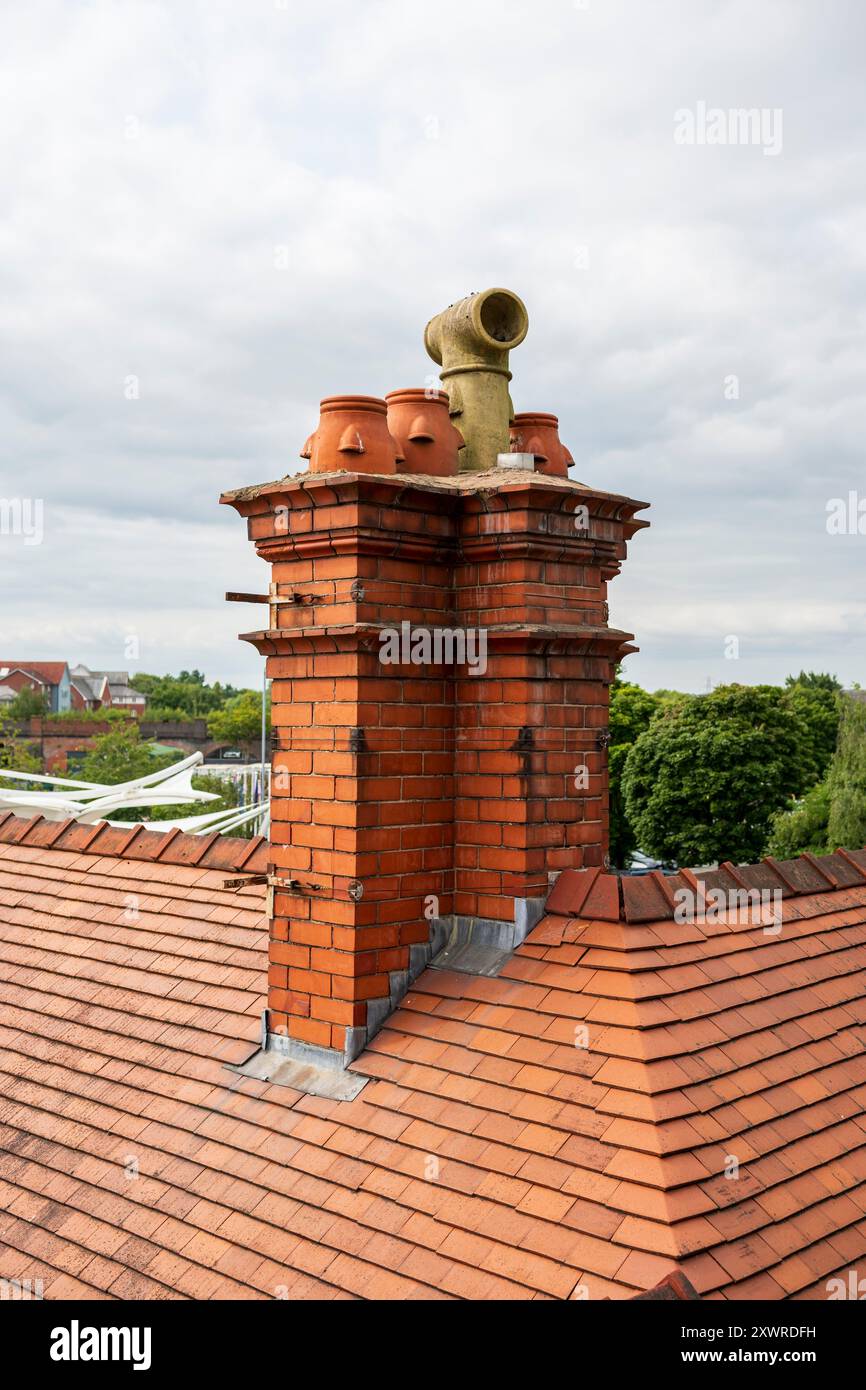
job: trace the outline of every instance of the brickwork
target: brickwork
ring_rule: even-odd
[[[640,504],[579,488],[571,482],[496,473],[478,481],[344,475],[304,476],[226,496],[248,520],[250,537],[271,568],[269,625],[247,637],[268,659],[273,711],[272,904],[268,1002],[270,1034],[350,1056],[360,1049],[426,962],[432,924],[457,916],[513,922],[519,902],[544,898],[553,871],[602,865],[607,839],[606,731],[609,683],[629,636],[608,629],[606,585],[619,568]],[[420,630],[483,633],[484,661],[415,664],[405,644],[389,663],[382,662],[386,635]],[[589,508],[589,529],[576,528],[575,504]]]

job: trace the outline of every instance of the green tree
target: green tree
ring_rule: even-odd
[[[669,689],[661,688],[652,693],[658,708],[668,708],[680,705],[691,697],[687,693]]]
[[[145,708],[143,719],[149,722],[167,723],[182,722],[188,722],[192,716],[187,710],[177,706],[168,706],[148,704]]]
[[[798,686],[814,689],[824,690],[832,694],[842,691],[842,686],[837,677],[826,673],[819,673],[802,671],[796,676],[788,676],[785,683],[787,688]]]
[[[135,779],[168,766],[182,757],[179,752],[172,755],[155,753],[152,744],[142,741],[140,729],[135,721],[123,724],[109,733],[96,737],[81,767],[81,780],[114,785]]]
[[[830,806],[828,828],[828,844],[830,848],[862,849],[866,844],[866,701],[843,696],[838,749],[829,776]]]
[[[830,782],[826,779],[810,789],[800,803],[790,810],[779,812],[773,819],[766,853],[778,859],[790,859],[804,853],[823,854],[828,851],[828,830],[830,811]]]
[[[622,782],[622,777],[629,751],[638,738],[649,726],[659,707],[657,699],[637,685],[623,680],[618,675],[611,687],[609,725],[611,740],[609,751],[610,811],[610,858],[615,867],[623,867],[638,844],[626,812]]]
[[[177,676],[158,676],[142,673],[131,678],[132,687],[146,696],[147,702],[144,718],[151,719],[169,710],[173,718],[201,718],[220,708],[230,699],[239,693],[234,687],[219,684],[208,685],[202,672],[184,670]]]
[[[257,741],[261,739],[262,697],[258,692],[248,690],[241,692],[228,701],[222,709],[215,711],[208,716],[208,730],[211,737],[220,743],[233,744]],[[270,697],[267,699],[267,729],[270,730]]]
[[[834,677],[809,674],[805,679],[789,677],[786,682],[785,700],[798,725],[803,772],[803,790],[813,786],[825,777],[836,750],[840,720],[839,697]]]
[[[674,859],[685,865],[725,860],[753,861],[762,855],[772,818],[803,785],[803,765],[797,738],[797,723],[786,706],[784,692],[778,687],[729,685],[664,707],[628,753],[623,780],[626,810],[642,850],[663,859]]]
[[[17,694],[7,707],[9,715],[13,718],[21,720],[45,715],[48,710],[47,698],[44,690],[38,687],[25,686]]]
[[[39,773],[43,771],[42,763],[30,746],[18,739],[16,724],[4,714],[0,719],[0,785],[9,787],[16,786],[20,789],[35,788],[38,784],[27,784],[2,778],[2,769]]]

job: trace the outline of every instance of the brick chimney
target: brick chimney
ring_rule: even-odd
[[[634,516],[645,504],[543,472],[534,454],[490,453],[509,438],[508,345],[499,324],[521,341],[525,326],[507,327],[507,292],[496,289],[441,314],[431,335],[450,401],[432,391],[430,409],[395,411],[366,397],[328,398],[320,425],[302,453],[313,465],[305,474],[228,493],[221,499],[244,515],[257,552],[271,567],[267,628],[245,636],[266,658],[272,685],[272,804],[268,1042],[291,1057],[341,1067],[358,1055],[421,971],[447,945],[480,939],[512,949],[532,930],[558,871],[605,864],[608,844],[607,735],[609,689],[616,663],[633,648],[629,635],[608,627],[607,584],[619,571],[629,538],[645,524]],[[453,322],[464,365],[448,335]]]

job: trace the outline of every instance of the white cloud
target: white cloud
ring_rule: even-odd
[[[41,2],[0,18],[0,181],[6,210],[0,226],[1,494],[45,497],[46,544],[29,550],[0,539],[1,628],[24,654],[116,665],[116,634],[131,625],[147,635],[150,669],[200,665],[213,677],[257,680],[258,659],[233,637],[253,619],[221,601],[226,588],[255,588],[265,580],[239,519],[216,506],[220,490],[293,471],[322,396],[343,390],[376,393],[422,381],[429,369],[420,338],[425,319],[461,294],[496,282],[513,286],[530,306],[531,335],[514,358],[516,407],[556,410],[584,482],[651,500],[653,529],[635,538],[624,574],[611,590],[614,621],[636,633],[643,650],[628,669],[649,685],[697,685],[729,674],[715,629],[739,613],[747,678],[781,680],[789,670],[818,664],[863,679],[866,649],[860,602],[865,538],[826,536],[826,499],[863,488],[864,275],[862,5],[840,0],[816,8],[809,0],[661,0],[651,5],[593,0],[586,11],[565,0],[443,0],[435,9],[393,0],[333,0],[326,6],[237,0]],[[772,160],[755,147],[680,147],[673,140],[675,110],[698,103],[784,109],[784,150]],[[140,399],[124,399],[128,376],[139,377]],[[739,377],[739,399],[724,396],[730,375]]]

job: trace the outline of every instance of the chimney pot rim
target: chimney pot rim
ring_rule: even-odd
[[[385,400],[388,404],[424,402],[428,404],[450,404],[450,399],[447,393],[437,389],[422,387],[396,389],[386,394]]]
[[[362,411],[368,411],[379,414],[387,414],[387,406],[384,399],[365,395],[337,395],[324,398],[320,401],[320,411],[331,413],[341,410]]]
[[[558,416],[550,412],[544,412],[532,411],[530,412],[520,412],[515,414],[513,424],[517,424],[542,423],[546,425],[554,426],[558,427],[560,422]]]

